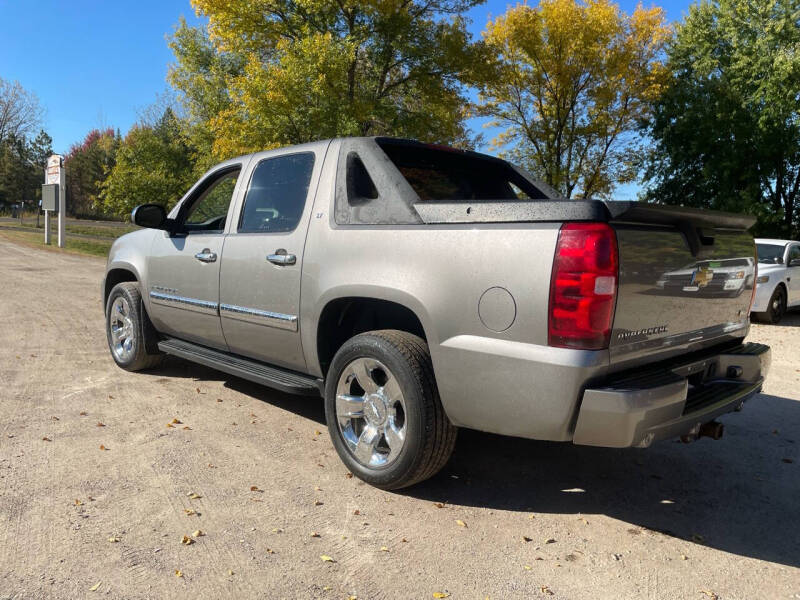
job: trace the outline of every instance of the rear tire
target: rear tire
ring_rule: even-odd
[[[345,342],[334,357],[326,378],[325,399],[326,418],[330,434],[337,452],[349,470],[365,482],[383,489],[397,489],[413,485],[433,476],[448,462],[455,445],[457,429],[447,418],[440,400],[427,343],[419,337],[399,330],[381,330],[358,335]]]
[[[155,367],[163,361],[163,355],[158,350],[158,333],[146,313],[137,283],[124,282],[114,286],[109,295],[106,306],[106,324],[107,340],[112,357],[118,366],[129,371],[138,371]]]
[[[770,324],[778,324],[785,314],[787,310],[787,293],[784,285],[778,285],[775,289],[770,299],[767,311],[760,313],[753,313],[757,321]]]

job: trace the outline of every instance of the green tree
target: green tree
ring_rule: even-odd
[[[197,11],[209,19],[209,35],[181,23],[172,41],[178,62],[171,71],[171,83],[185,95],[194,117],[206,124],[217,157],[334,136],[390,134],[435,141],[465,143],[467,136],[464,121],[466,100],[460,79],[482,60],[481,47],[471,43],[462,13],[484,0],[409,0],[402,2],[379,0],[258,0],[234,3],[221,0],[192,0]]]
[[[567,198],[608,195],[617,184],[631,181],[637,176],[640,139],[638,135],[639,121],[647,115],[651,101],[658,93],[664,74],[661,56],[669,31],[661,9],[637,7],[631,15],[624,14],[611,0],[543,0],[535,7],[518,5],[488,24],[483,37],[494,58],[494,73],[480,89],[478,114],[492,118],[490,125],[504,129],[493,141],[494,147],[550,185]]]
[[[800,0],[720,0],[693,5],[668,50],[671,79],[656,103],[648,131],[655,142],[646,175],[650,185],[646,198],[668,203],[749,212],[759,217],[758,230],[763,233],[790,236],[799,234],[800,206],[800,49]]]
[[[133,127],[122,142],[116,156],[116,164],[102,185],[102,197],[104,209],[109,213],[121,217],[127,217],[135,206],[145,203],[158,203],[170,209],[189,188],[195,179],[195,166],[192,159],[193,152],[182,132],[182,125],[169,107],[153,126],[139,124]]]
[[[101,131],[96,129],[89,132],[81,143],[73,144],[64,160],[67,201],[67,213],[74,216],[91,217],[105,216],[99,197],[101,186],[115,164],[115,160],[119,139],[112,128]]]

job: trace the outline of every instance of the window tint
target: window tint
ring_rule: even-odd
[[[239,232],[288,232],[295,229],[303,212],[314,163],[314,154],[309,152],[282,156],[261,161],[254,170],[246,196],[240,224]]]
[[[778,263],[782,262],[785,249],[785,245],[769,244],[756,244],[759,263]]]
[[[229,206],[231,202],[233,193],[240,170],[236,169],[220,176],[207,187],[189,209],[184,222],[185,229],[190,233],[194,231],[213,232],[220,232],[224,229]]]
[[[546,199],[545,195],[533,185],[503,161],[457,150],[425,145],[382,141],[379,145],[415,191],[422,201],[474,200],[499,200]]]
[[[800,258],[800,246],[795,245],[790,248],[788,260],[791,261]]]

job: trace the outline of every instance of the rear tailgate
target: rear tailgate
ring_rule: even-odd
[[[754,242],[748,230],[755,220],[751,217],[710,211],[634,203],[607,202],[619,247],[619,286],[614,322],[609,346],[612,364],[645,358],[649,362],[657,356],[703,348],[746,335],[748,327],[748,314],[755,277]]]

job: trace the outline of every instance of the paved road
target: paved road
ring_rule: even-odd
[[[320,399],[291,397],[175,360],[152,374],[130,374],[117,369],[108,355],[98,294],[103,260],[29,250],[0,239],[0,598],[277,598],[364,599],[430,598],[439,591],[454,599],[559,598],[800,598],[800,360],[800,316],[793,315],[780,327],[754,326],[752,338],[774,344],[773,373],[764,392],[740,413],[725,417],[726,438],[687,445],[665,442],[645,451],[596,449],[462,432],[451,464],[435,479],[403,493],[382,492],[349,477],[329,443]],[[198,529],[206,533],[189,546],[180,542]]]

